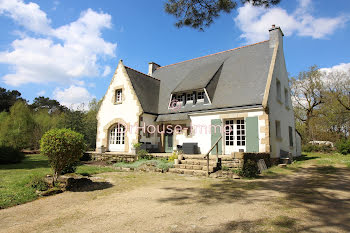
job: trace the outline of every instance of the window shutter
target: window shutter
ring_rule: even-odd
[[[197,100],[196,96],[197,96],[195,91],[194,93],[193,91],[193,104],[196,104]]]
[[[246,120],[246,152],[259,152],[259,138],[258,121],[258,117],[247,117]]]
[[[213,127],[211,127],[211,146],[215,145],[214,144],[218,139],[221,135],[221,131],[219,127]],[[222,123],[221,119],[212,119],[211,122],[211,126],[221,126],[222,124]],[[222,139],[221,139],[218,144],[218,149],[219,155],[222,154]],[[216,154],[216,148],[215,146],[211,152],[211,154]],[[216,128],[216,132],[215,129],[215,128]]]

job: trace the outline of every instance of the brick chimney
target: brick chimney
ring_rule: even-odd
[[[272,26],[269,30],[269,34],[270,48],[274,48],[276,45],[278,41],[280,45],[283,45],[283,37],[284,35],[280,27],[273,25]]]
[[[149,62],[149,64],[148,75],[152,76],[153,72],[158,68],[161,67],[161,66],[154,62]]]

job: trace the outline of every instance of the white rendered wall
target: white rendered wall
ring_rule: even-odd
[[[283,50],[283,44],[280,44],[277,54],[276,61],[272,77],[269,95],[268,100],[269,118],[270,126],[270,153],[272,158],[276,158],[280,157],[280,150],[283,150],[292,153],[293,156],[296,156],[296,142],[297,144],[296,137],[294,114],[291,102],[289,85],[288,84],[288,76],[286,68]],[[276,131],[275,122],[276,120],[280,121],[281,127],[281,138],[276,138]],[[281,101],[278,101],[277,96],[277,89],[276,82],[277,78],[281,84]],[[293,147],[289,147],[289,126],[293,127]],[[284,89],[287,88],[289,94],[288,97],[288,106],[285,105]]]
[[[140,104],[136,96],[126,72],[125,68],[121,62],[120,62],[114,74],[111,82],[105,95],[103,100],[99,111],[97,117],[98,120],[97,137],[96,145],[98,149],[102,145],[108,148],[108,135],[105,128],[112,122],[118,121],[119,118],[121,123],[125,123],[129,126],[138,126],[139,122],[139,117],[142,111]],[[137,130],[128,130],[127,133],[128,140],[125,147],[125,152],[131,152],[132,144],[133,143],[137,142],[138,138]],[[123,100],[121,104],[115,104],[115,90],[123,88]]]
[[[211,146],[211,135],[210,130],[211,124],[211,120],[216,119],[221,119],[223,124],[226,119],[240,119],[248,117],[258,117],[263,115],[263,111],[249,110],[243,110],[239,112],[235,111],[229,111],[218,113],[211,114],[191,115],[190,117],[190,121],[192,125],[196,130],[187,136],[186,130],[179,134],[175,134],[174,147],[173,147],[175,151],[177,145],[181,145],[184,143],[197,143],[201,154],[205,154],[210,150]],[[265,120],[258,120],[259,144],[259,152],[266,152],[265,144],[262,144],[261,141],[265,136],[265,132],[261,132],[261,127],[265,125]],[[222,150],[224,154],[225,149],[224,140],[222,144]],[[189,125],[189,123],[186,124]]]

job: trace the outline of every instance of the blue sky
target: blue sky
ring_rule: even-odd
[[[161,65],[165,65],[217,52],[268,39],[268,30],[272,23],[282,27],[284,34],[284,49],[288,72],[293,76],[315,64],[322,68],[350,70],[350,4],[347,0],[327,1],[305,0],[282,0],[278,6],[269,9],[255,8],[249,5],[241,6],[231,14],[222,15],[204,33],[188,28],[179,29],[173,26],[175,19],[163,11],[164,1],[152,1],[136,0],[132,1],[84,0],[57,0],[53,1],[43,0],[0,0],[0,86],[9,89],[18,89],[23,97],[31,101],[40,94],[57,100],[70,107],[80,103],[86,103],[93,98],[102,98],[109,84],[119,59],[123,59],[125,65],[147,73],[148,62],[153,61]]]

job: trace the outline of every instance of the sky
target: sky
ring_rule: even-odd
[[[282,0],[280,4],[271,8],[256,8],[248,4],[240,6],[230,14],[223,14],[208,28],[203,32],[189,28],[175,28],[176,19],[164,12],[164,0],[155,0],[149,1],[139,0],[127,1],[117,0],[113,1],[107,0],[0,0],[0,87],[21,92],[23,97],[31,102],[35,97],[42,96],[56,99],[68,107],[75,108],[82,103],[86,105],[92,98],[101,99],[105,93],[120,59],[125,65],[145,73],[148,71],[148,63],[152,61],[162,65],[166,65],[234,48],[268,39],[268,29],[274,24],[281,27],[284,34],[284,48],[287,70],[292,77],[314,65],[326,70],[350,70],[350,2],[346,0],[329,1],[323,0]]]

